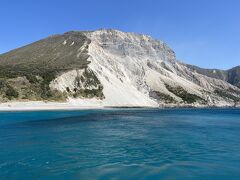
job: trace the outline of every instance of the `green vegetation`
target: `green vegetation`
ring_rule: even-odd
[[[12,86],[8,86],[6,92],[5,93],[7,97],[7,98],[11,100],[11,99],[15,99],[18,98],[19,94]]]
[[[82,75],[77,77],[75,81],[76,88],[74,92],[71,92],[69,88],[66,88],[66,92],[52,91],[49,86],[50,82],[55,79],[60,72],[56,70],[48,71],[33,71],[30,73],[19,71],[15,71],[14,74],[9,73],[4,77],[3,71],[0,71],[0,77],[1,75],[0,84],[0,101],[5,101],[17,99],[18,100],[24,99],[29,100],[60,101],[64,101],[69,95],[73,97],[77,97],[90,98],[96,97],[101,99],[105,98],[102,91],[103,89],[100,82],[94,73],[86,68],[85,69]],[[95,89],[91,87],[96,87]],[[10,77],[11,74],[11,79]]]
[[[56,78],[58,74],[75,69],[83,69],[87,67],[89,63],[88,58],[87,45],[91,42],[82,32],[69,32],[62,35],[51,36],[47,38],[34,43],[1,55],[0,56],[0,101],[17,100],[25,99],[32,100],[40,100],[61,101],[66,99],[68,91],[64,92],[52,91],[49,87],[50,82]],[[91,79],[83,78],[87,87],[88,84],[98,83],[98,81],[91,72],[85,71],[85,77],[91,76]],[[85,97],[89,93],[102,96],[99,89],[91,91],[87,90],[82,93]],[[66,41],[66,44],[62,43]],[[74,45],[70,45],[73,43],[74,41]]]
[[[75,82],[75,86],[78,87],[74,89],[74,93],[71,95],[76,98],[78,97],[89,98],[97,97],[96,98],[104,99],[103,91],[103,88],[99,80],[94,73],[94,72],[86,68],[85,69],[81,76],[76,77]],[[68,87],[65,91],[70,92],[70,90]],[[93,88],[94,87],[96,88]]]
[[[174,98],[167,94],[162,93],[158,91],[150,91],[150,97],[154,97],[152,98],[163,101],[166,103],[176,103],[176,100]]]
[[[239,102],[240,101],[240,97],[235,96],[223,90],[217,89],[213,92],[220,96],[224,98],[227,98],[233,100],[235,102]],[[230,92],[233,90],[228,91]]]
[[[104,98],[104,95],[102,91],[103,89],[104,88],[100,87],[97,89],[86,89],[74,90],[76,91],[72,96],[75,98],[79,98],[77,97],[84,98],[92,98],[96,97],[102,99]]]
[[[5,81],[1,79],[0,80],[0,92],[5,86]]]
[[[175,87],[173,87],[167,84],[165,84],[166,88],[171,92],[182,99],[185,103],[191,104],[196,102],[199,101],[203,103],[207,103],[205,102],[207,101],[198,96],[194,94],[188,93],[186,90],[179,86]]]
[[[56,76],[58,71],[52,70],[40,69],[36,68],[32,68],[31,70],[27,68],[15,66],[6,66],[3,68],[0,67],[0,78],[2,79],[0,82],[0,88],[1,94],[5,94],[7,99],[9,100],[18,99],[41,100],[43,100],[56,99],[55,94],[55,93],[50,92],[49,84]],[[3,89],[4,85],[4,84],[13,87],[17,93],[13,93],[13,89],[9,88],[7,89]],[[19,83],[16,79],[20,77],[22,78],[26,78],[25,82]]]
[[[49,86],[44,79],[40,79],[36,77],[38,81],[30,83],[30,81],[25,77],[19,77],[17,78],[9,78],[1,79],[0,82],[0,102],[5,102],[11,100],[33,100],[31,101],[37,100],[58,101],[62,101],[66,100],[67,96],[65,93],[62,93],[58,91],[54,91],[50,90]]]

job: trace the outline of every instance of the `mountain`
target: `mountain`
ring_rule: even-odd
[[[13,101],[63,101],[84,103],[93,100],[104,106],[148,106],[152,107],[165,106],[235,106],[240,100],[239,77],[239,67],[233,69],[228,71],[214,70],[208,70],[185,64],[177,60],[174,51],[164,43],[149,36],[140,34],[122,32],[117,30],[105,29],[94,31],[70,32],[60,35],[55,35],[1,55],[0,56],[0,102]]]
[[[228,80],[227,81],[232,84],[240,88],[240,66],[236,66],[238,67],[235,67],[227,71],[228,76]]]
[[[210,69],[206,69],[191,65],[186,65],[193,71],[195,71],[199,73],[200,74],[206,75],[206,76],[214,78],[223,80],[229,82],[231,84],[236,86],[240,88],[240,66],[238,66],[228,70]]]

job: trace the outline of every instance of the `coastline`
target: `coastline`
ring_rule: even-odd
[[[52,102],[34,101],[27,101],[25,102],[12,102],[0,103],[0,112],[19,111],[50,111],[69,110],[75,110],[94,109],[100,109],[105,108],[99,104],[91,104],[89,103],[85,105],[80,103],[77,104],[69,102]]]
[[[77,100],[69,99],[69,101],[63,102],[53,102],[45,101],[47,102],[41,101],[14,101],[10,102],[0,103],[0,112],[29,111],[47,111],[76,110],[85,110],[96,109],[100,109],[129,108],[160,108],[156,106],[140,106],[137,104],[114,105],[108,103],[104,103],[104,102],[98,99],[85,99]]]
[[[197,109],[218,108],[240,108],[240,106],[213,106],[205,105],[207,106],[199,105],[175,105],[153,106],[141,106],[132,104],[126,105],[113,105],[115,106],[109,105],[104,105],[101,100],[94,99],[92,100],[77,101],[57,102],[52,102],[34,101],[16,102],[12,102],[0,103],[0,112],[29,111],[50,111],[73,110],[104,109],[108,109],[133,108],[138,109],[136,108],[155,109],[174,109],[178,108],[182,109],[186,108]]]

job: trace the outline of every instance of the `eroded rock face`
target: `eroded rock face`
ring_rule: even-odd
[[[50,87],[52,90],[56,90],[67,93],[70,96],[76,97],[91,98],[95,97],[96,98],[102,98],[104,97],[102,91],[103,88],[100,82],[93,71],[88,68],[84,68],[86,69],[78,69],[69,71],[59,76],[54,80],[50,83]]]
[[[93,70],[96,74],[103,86],[103,91],[106,98],[109,103],[118,96],[118,89],[114,87],[126,87],[122,91],[126,92],[121,96],[128,101],[134,101],[129,93],[133,89],[140,95],[141,99],[146,99],[147,104],[151,105],[155,104],[152,101],[159,103],[166,103],[166,96],[169,99],[173,98],[172,102],[177,103],[188,104],[189,102],[196,105],[200,104],[215,105],[233,105],[234,101],[239,98],[239,89],[236,87],[222,80],[217,79],[205,76],[194,71],[183,63],[176,61],[175,54],[167,45],[160,41],[155,40],[149,36],[130,33],[125,33],[114,30],[98,30],[100,31],[88,32],[85,35],[91,40],[88,51],[89,55],[88,60],[91,62],[88,67]],[[177,89],[183,89],[186,95],[192,97],[196,97],[193,100],[186,102],[183,94],[179,95],[176,91],[171,91],[165,86],[170,86]],[[228,97],[216,93],[216,89],[221,89],[237,98],[232,99]],[[162,100],[158,95],[157,99],[151,96],[150,92],[158,92],[162,95]],[[135,99],[136,103],[141,104],[140,100]],[[229,92],[230,88],[234,91]]]

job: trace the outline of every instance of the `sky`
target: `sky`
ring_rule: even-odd
[[[228,69],[234,66],[240,65],[240,0],[34,0],[0,0],[0,53],[3,53],[49,36],[54,34],[58,34],[73,30],[94,30],[102,28],[107,28],[116,29],[128,32],[136,32],[150,35],[155,38],[166,42],[175,52],[178,60],[191,64],[206,68]]]

